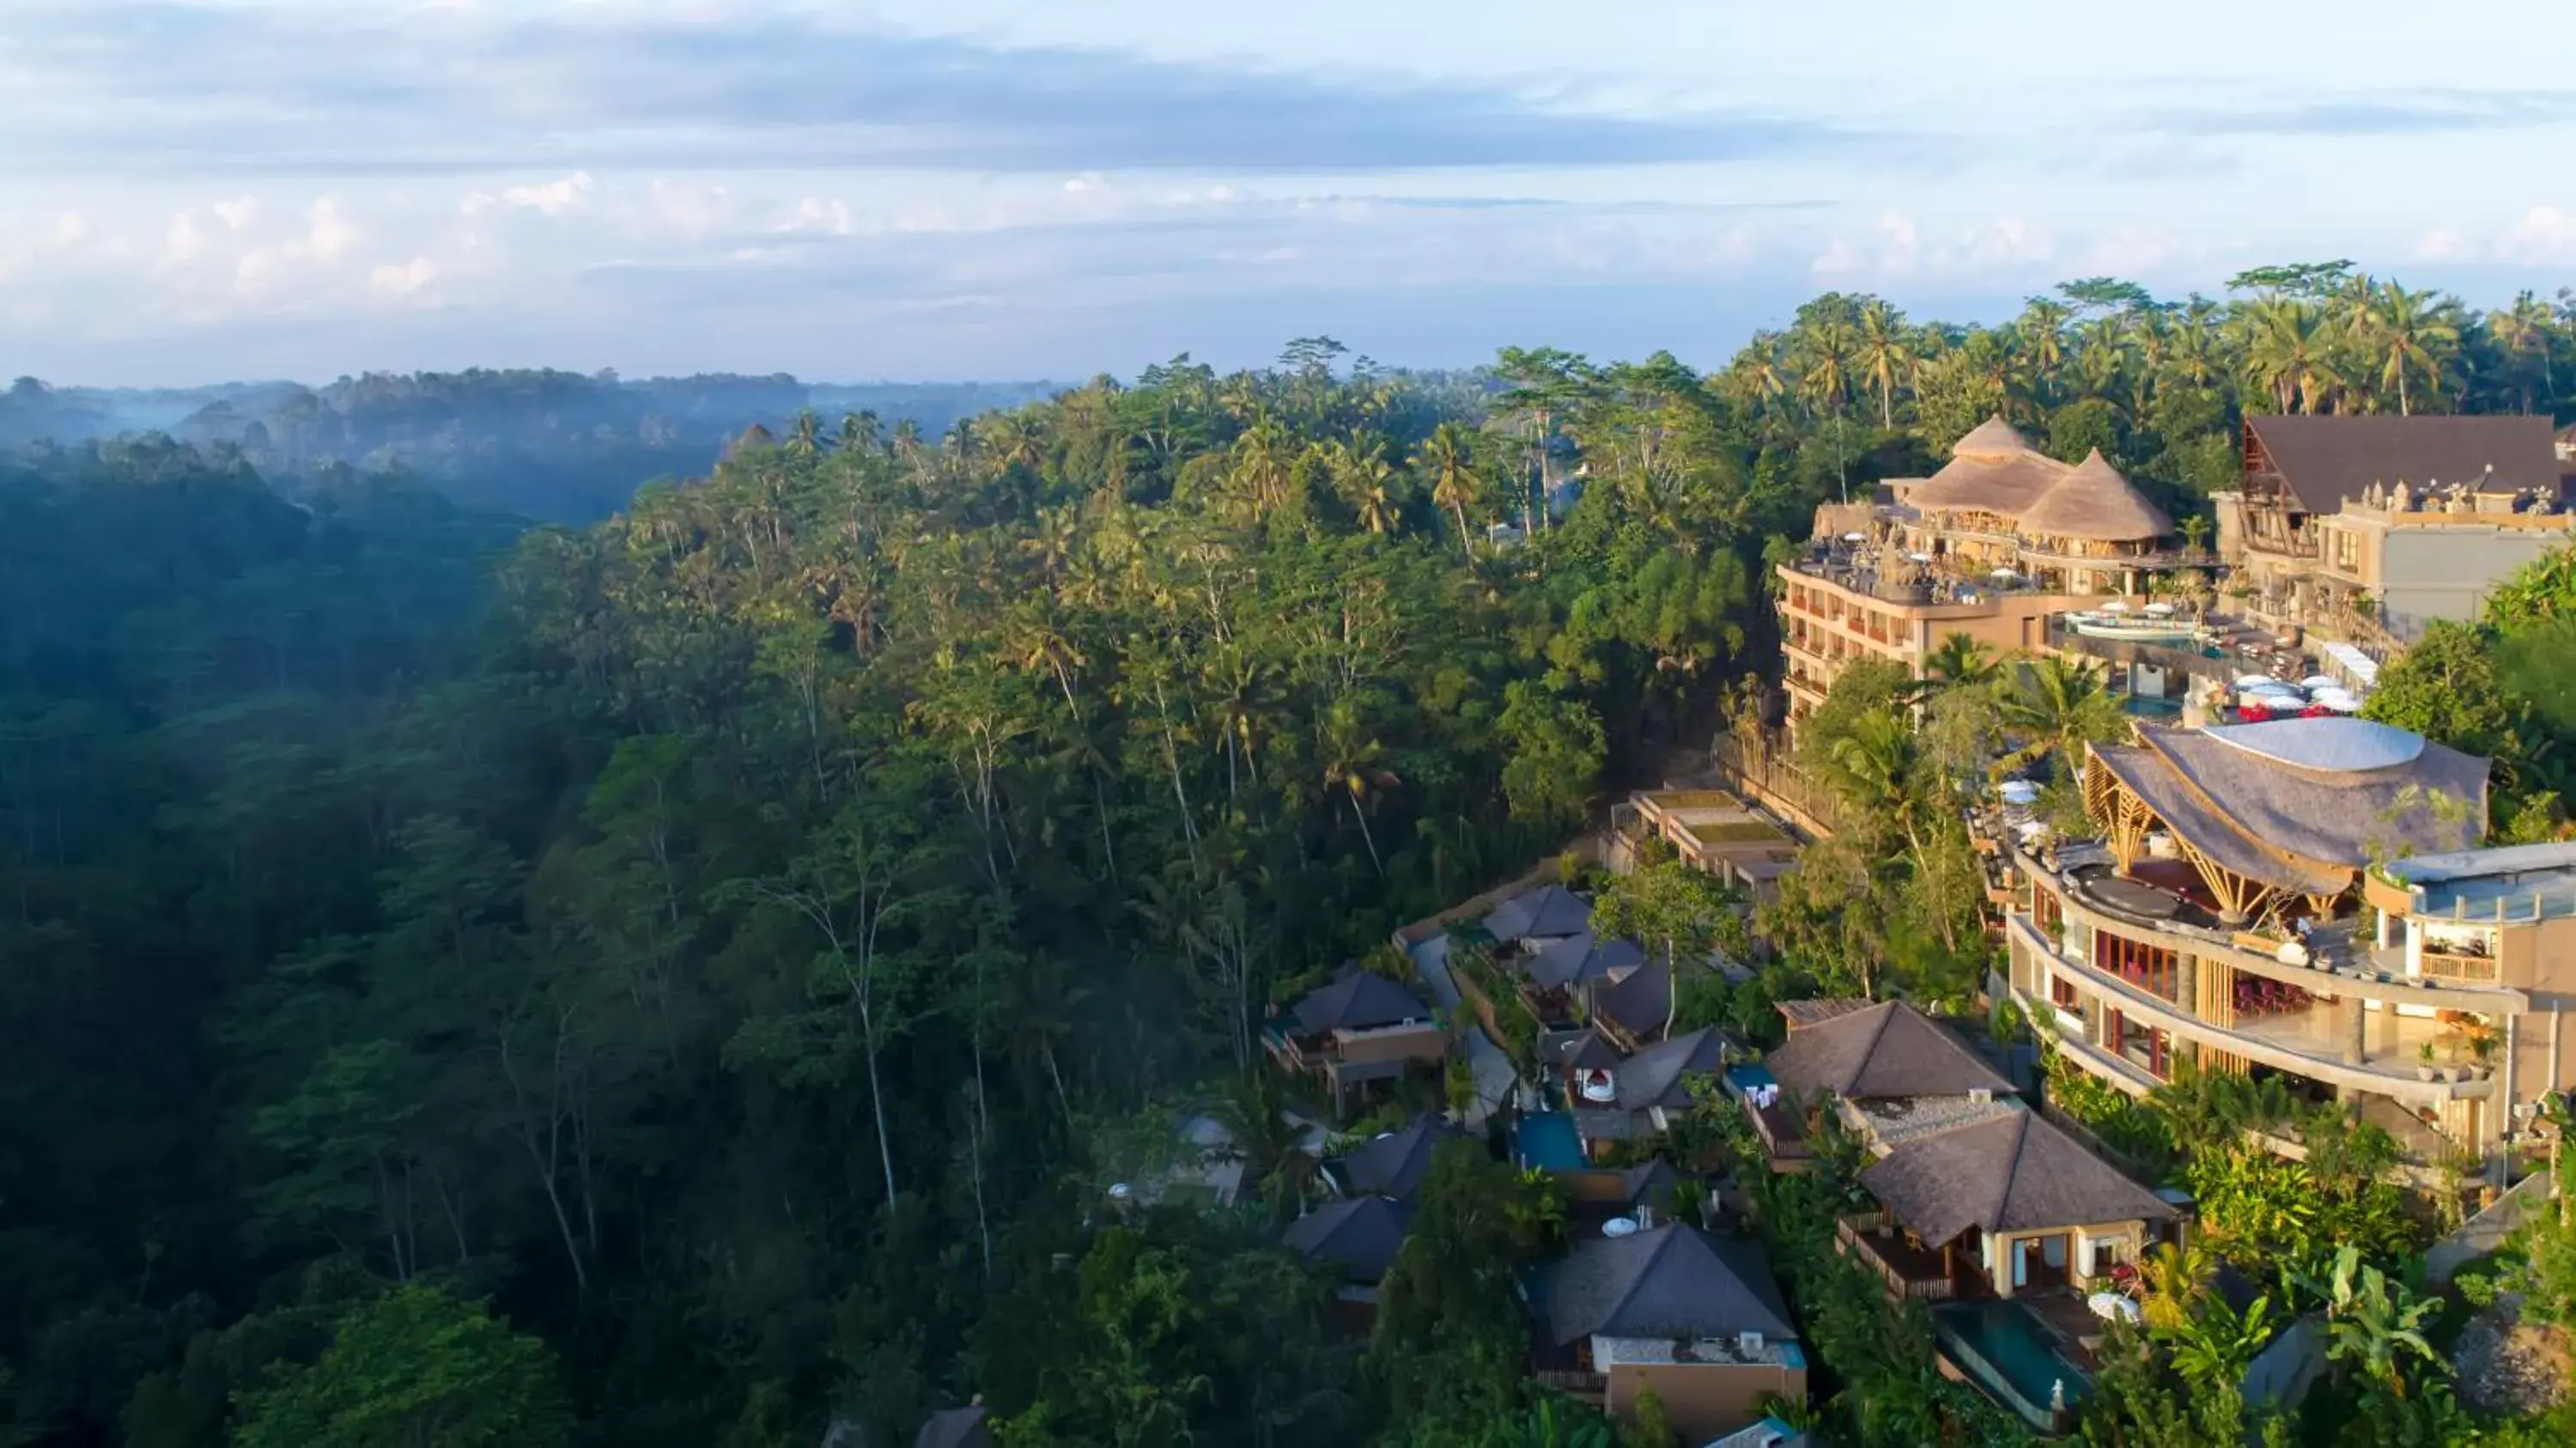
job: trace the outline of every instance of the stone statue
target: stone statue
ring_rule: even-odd
[[[2412,501],[2411,488],[2402,478],[2396,485],[2391,500],[2391,507],[2393,511],[2401,513],[2411,511]]]

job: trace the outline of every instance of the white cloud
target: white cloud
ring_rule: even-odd
[[[94,226],[87,217],[76,211],[65,211],[57,217],[52,238],[56,246],[65,250],[77,248],[96,235]]]
[[[2544,266],[2576,264],[2576,213],[2557,206],[2543,205],[2530,208],[2515,222],[2482,234],[2453,227],[2437,228],[2421,237],[2413,250],[2418,260],[2448,263],[2498,263]]]
[[[1876,283],[1911,280],[1971,281],[2000,278],[2043,268],[2059,255],[2051,233],[2017,216],[2005,216],[1960,230],[1932,235],[1909,213],[1891,210],[1879,216],[1873,239],[1837,235],[1811,260],[1810,271],[1819,278],[1840,283]]]
[[[192,212],[182,211],[174,217],[167,230],[163,252],[163,265],[168,266],[183,265],[195,260],[206,248],[206,239]]]
[[[309,229],[306,235],[304,255],[327,264],[338,262],[347,256],[361,238],[361,233],[344,218],[335,200],[325,197],[314,202],[309,213]]]
[[[439,274],[438,266],[426,256],[416,256],[406,263],[377,265],[369,274],[369,289],[377,295],[393,299],[413,298]]]
[[[216,216],[233,230],[240,230],[254,223],[260,215],[260,207],[257,199],[246,197],[218,203],[211,208]]]

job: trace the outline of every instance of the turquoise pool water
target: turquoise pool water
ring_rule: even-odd
[[[1740,1092],[1748,1094],[1758,1088],[1777,1085],[1776,1078],[1766,1066],[1756,1063],[1731,1067],[1726,1072],[1726,1079]]]
[[[1954,1305],[1936,1310],[1935,1321],[1942,1332],[1972,1352],[2027,1404],[2044,1413],[2049,1409],[2058,1384],[2063,1383],[2063,1403],[2071,1409],[2090,1391],[2090,1378],[2060,1353],[2050,1336],[2026,1310],[2009,1302],[1998,1301],[1971,1305]],[[1974,1374],[1978,1369],[1974,1362],[1961,1363]]]
[[[1525,1116],[1520,1122],[1516,1153],[1523,1167],[1555,1170],[1576,1170],[1588,1165],[1571,1116],[1563,1112],[1543,1112]]]

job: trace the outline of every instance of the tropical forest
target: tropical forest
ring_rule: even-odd
[[[2564,1196],[2439,1283],[2425,1253],[2476,1208],[2409,1188],[2385,1131],[2246,1079],[2188,1072],[2135,1097],[2067,1067],[2043,1026],[1990,988],[2004,952],[1958,796],[2002,762],[2053,777],[2042,809],[2075,816],[2074,768],[2129,725],[2104,680],[2081,665],[1952,646],[1924,670],[1854,667],[1792,739],[1784,729],[1778,565],[1806,547],[1818,510],[1930,472],[1994,415],[2067,464],[2098,450],[2199,545],[2239,471],[2247,415],[2576,414],[2576,295],[2483,309],[2330,262],[2245,272],[2222,299],[2167,300],[2107,277],[2071,282],[1992,325],[1915,320],[1880,298],[1830,293],[1706,365],[1507,348],[1480,369],[1413,373],[1310,336],[1251,371],[1172,361],[1071,386],[862,392],[771,378],[656,381],[497,371],[130,397],[19,381],[0,402],[0,1444],[157,1448],[869,1448],[979,1440],[1019,1448],[1692,1448],[1657,1395],[1615,1412],[1532,1360],[1533,1282],[1568,1251],[1582,1204],[1507,1144],[1550,1064],[1461,907],[1536,878],[1589,891],[1601,932],[1741,966],[1671,981],[1663,1035],[1712,1030],[1746,1060],[1782,1045],[1784,1000],[1896,1001],[2035,1071],[2053,1111],[2145,1185],[2187,1189],[2194,1230],[2140,1263],[2148,1310],[2111,1326],[2094,1383],[2045,1431],[1939,1367],[1927,1304],[1890,1295],[1836,1240],[1867,1158],[1827,1120],[1808,1171],[1773,1173],[1745,1109],[1703,1081],[1612,1163],[1672,1168],[1767,1261],[1803,1351],[1805,1391],[1768,1402],[1767,1421],[1843,1448],[2005,1447],[2057,1435],[2100,1448],[2576,1443],[2567,1384],[2502,1404],[2454,1379],[2463,1336],[2502,1300],[2562,1352],[2576,1321],[2576,1232]],[[2386,667],[2372,715],[2496,762],[2490,840],[2564,840],[2576,778],[2576,567],[2562,551]],[[1714,746],[1761,754],[1810,784],[1831,820],[1759,902],[1663,851],[1612,868],[1586,847],[1629,791],[1706,772]],[[1344,1100],[1282,1064],[1282,1012],[1336,980],[1427,989],[1408,944],[1434,934],[1495,1020],[1428,986],[1447,1063]],[[1343,1158],[1424,1120],[1440,1127],[1369,1309],[1282,1235],[1350,1186]],[[2248,1389],[2250,1364],[2293,1319],[2314,1324],[2315,1380],[2293,1404]],[[923,1425],[972,1407],[986,1439],[932,1439]]]

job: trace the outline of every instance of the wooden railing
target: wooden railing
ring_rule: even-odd
[[[2422,973],[2428,977],[2478,983],[2493,983],[2499,980],[2499,961],[2493,956],[2423,950],[2420,957]]]
[[[1836,1225],[1837,1244],[1844,1255],[1862,1263],[1880,1278],[1892,1297],[1944,1302],[1954,1296],[1954,1286],[1946,1275],[1935,1278],[1911,1278],[1881,1256],[1876,1249],[1872,1234],[1887,1225],[1886,1213],[1857,1214],[1839,1219]]]

